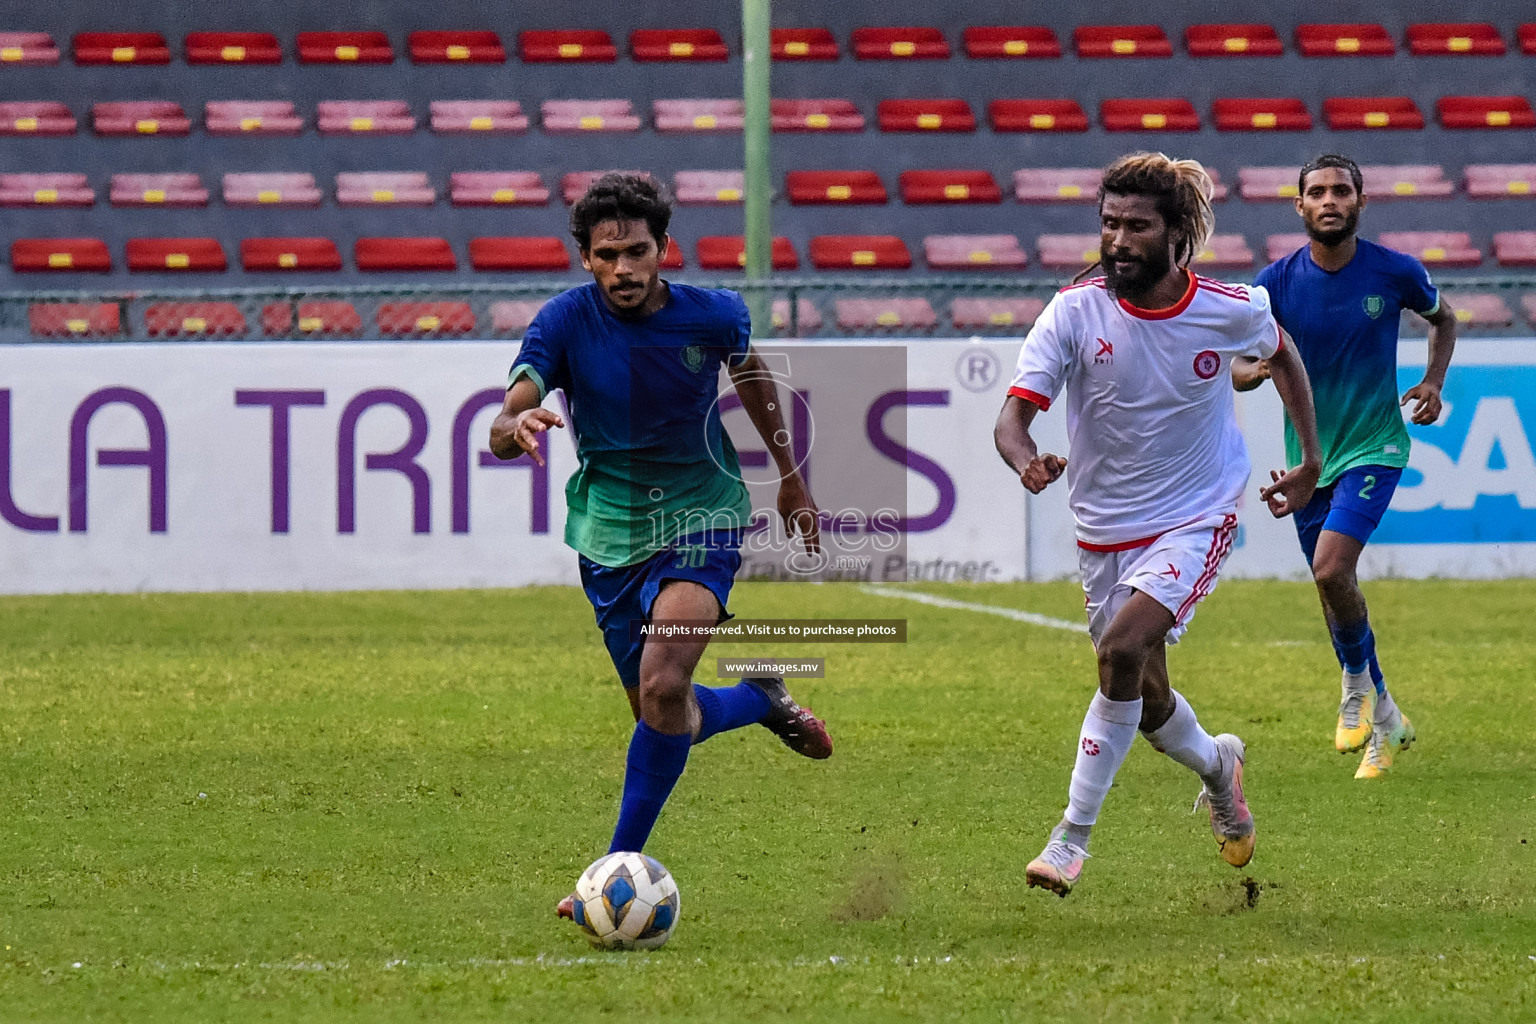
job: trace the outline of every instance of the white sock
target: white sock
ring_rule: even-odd
[[[1213,738],[1200,724],[1188,701],[1176,691],[1169,691],[1175,702],[1175,710],[1168,720],[1156,730],[1142,734],[1153,747],[1203,778],[1220,771],[1219,752]]]
[[[1069,788],[1069,803],[1064,816],[1069,823],[1080,825],[1093,825],[1111,786],[1115,775],[1134,741],[1144,704],[1140,698],[1133,701],[1111,701],[1101,693],[1096,693],[1085,716]]]
[[[1368,670],[1362,670],[1359,674],[1349,673],[1346,669],[1342,678],[1342,696],[1346,699],[1353,694],[1360,694],[1370,690],[1374,690],[1374,683],[1371,679]]]
[[[1389,691],[1384,691],[1378,695],[1373,718],[1373,726],[1391,728],[1395,727],[1400,713]]]

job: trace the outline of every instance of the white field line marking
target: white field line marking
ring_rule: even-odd
[[[986,613],[1034,625],[1087,634],[1089,630],[1086,624],[1046,616],[1015,609],[956,600],[916,591],[898,590],[876,585],[860,585],[860,592],[882,597],[909,600],[937,607]]]

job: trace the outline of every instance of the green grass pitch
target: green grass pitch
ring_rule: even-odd
[[[1248,790],[1259,828],[1256,859],[1240,872],[1222,863],[1204,817],[1188,814],[1198,781],[1138,742],[1110,795],[1079,890],[1066,900],[1023,886],[1023,869],[1059,815],[1094,669],[1087,637],[968,611],[922,606],[838,586],[743,585],[733,610],[748,617],[907,617],[907,645],[715,646],[698,674],[713,676],[715,654],[827,655],[828,676],[794,688],[831,725],[838,749],[824,764],[800,760],[755,726],[698,747],[648,849],[671,867],[683,891],[681,926],[656,954],[594,953],[552,907],[610,838],[631,721],[581,593],[565,587],[493,592],[29,598],[0,600],[0,1014],[2,1021],[861,1021],[979,1020],[1390,1021],[1536,1019],[1536,582],[1380,582],[1367,585],[1388,677],[1420,736],[1389,779],[1361,783],[1330,743],[1339,676],[1309,585],[1225,581],[1169,656],[1174,679],[1212,731],[1237,731],[1249,744]],[[1069,584],[927,587],[949,597],[1081,620],[1081,589]]]

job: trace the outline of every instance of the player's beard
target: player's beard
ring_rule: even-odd
[[[1305,223],[1305,229],[1310,238],[1327,247],[1332,247],[1337,245],[1354,235],[1358,224],[1359,210],[1355,209],[1346,214],[1340,227],[1324,230],[1315,226],[1309,221]]]
[[[1118,270],[1110,253],[1101,249],[1101,262],[1109,288],[1118,295],[1145,293],[1170,272],[1172,265],[1165,246],[1158,248],[1146,258],[1134,257],[1131,270],[1127,273]]]

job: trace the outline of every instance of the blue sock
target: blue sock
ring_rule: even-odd
[[[694,744],[703,742],[714,735],[760,722],[768,713],[771,707],[768,698],[762,690],[745,681],[731,687],[711,688],[693,684],[694,695],[701,711],[701,727]]]
[[[1357,623],[1347,624],[1335,622],[1331,624],[1332,639],[1340,662],[1345,671],[1355,675],[1365,671],[1374,655],[1374,638],[1370,629],[1368,620],[1364,618]]]
[[[636,725],[628,752],[620,812],[609,852],[642,851],[662,808],[685,767],[691,742],[689,735],[667,735],[656,731],[642,721]]]
[[[1378,697],[1387,692],[1383,673],[1381,669],[1374,648],[1374,638],[1373,633],[1370,637],[1370,652],[1368,668]]]

